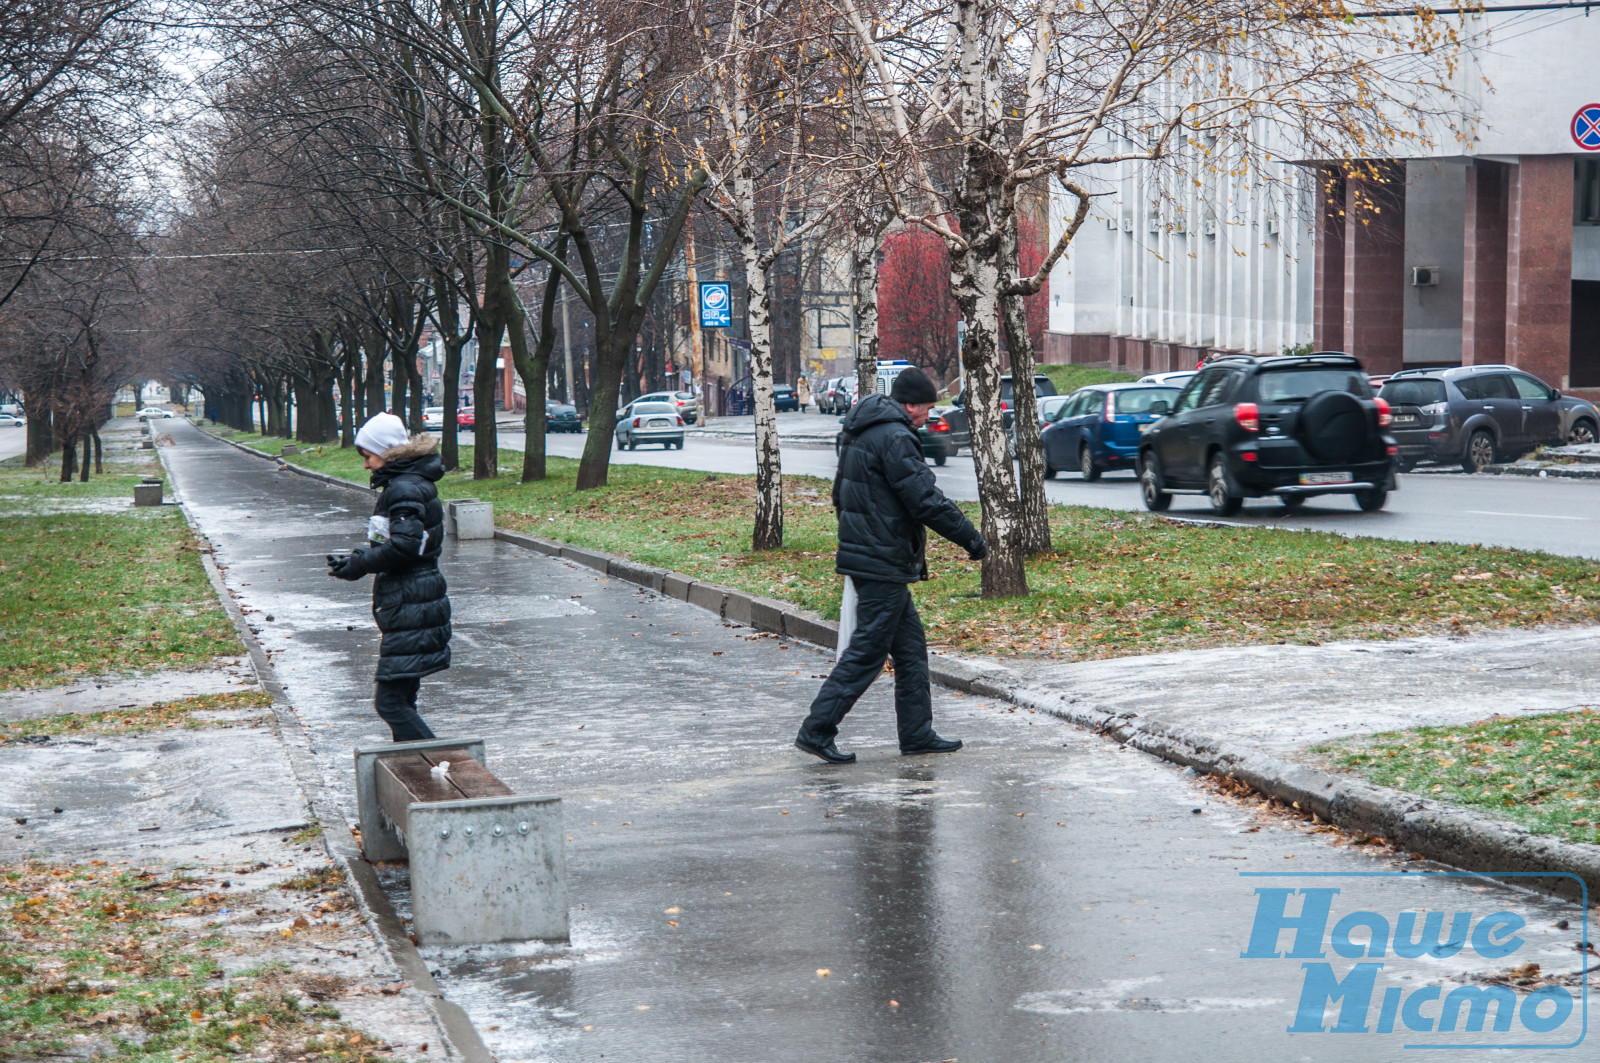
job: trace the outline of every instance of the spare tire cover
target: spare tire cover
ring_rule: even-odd
[[[1365,448],[1370,430],[1368,412],[1356,397],[1344,391],[1329,390],[1318,393],[1307,400],[1300,411],[1300,423],[1302,442],[1313,458],[1328,464],[1346,463],[1357,457]]]

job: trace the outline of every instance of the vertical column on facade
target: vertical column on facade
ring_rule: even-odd
[[[1361,173],[1346,176],[1344,263],[1344,348],[1359,358],[1369,373],[1391,373],[1403,368],[1405,263],[1404,240],[1405,162],[1390,159],[1361,163]]]
[[[1315,252],[1313,310],[1313,347],[1320,351],[1336,351],[1345,349],[1344,320],[1346,193],[1344,175],[1338,167],[1327,166],[1316,170]]]
[[[1507,202],[1507,168],[1504,164],[1478,159],[1467,169],[1464,211],[1462,361],[1464,365],[1502,363],[1506,360]]]
[[[1507,361],[1553,384],[1566,388],[1570,369],[1572,266],[1573,160],[1566,155],[1522,156],[1517,166],[1511,168],[1507,188],[1506,319],[1505,348]]]

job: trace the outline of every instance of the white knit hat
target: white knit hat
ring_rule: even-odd
[[[367,421],[358,431],[355,442],[357,447],[371,454],[381,456],[388,450],[409,443],[410,436],[403,421],[398,416],[388,412],[380,412]]]

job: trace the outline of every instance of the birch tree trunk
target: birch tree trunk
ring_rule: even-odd
[[[1039,426],[1037,397],[1032,385],[1035,369],[1035,357],[1029,332],[1023,295],[1010,294],[1002,297],[1001,304],[1005,334],[1011,357],[1015,430],[1019,480],[1019,524],[1020,548],[1025,555],[1048,553],[1052,547],[1044,485],[1044,456]],[[1001,240],[1001,256],[1011,274],[1016,274],[1019,256],[1017,215],[1013,212],[1007,220]]]
[[[890,216],[884,207],[874,207],[858,213],[854,224],[852,255],[852,280],[855,320],[857,394],[864,396],[876,390],[876,369],[880,350],[879,337],[878,289],[879,272],[878,253]]]

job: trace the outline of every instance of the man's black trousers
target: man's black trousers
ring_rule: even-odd
[[[376,681],[374,704],[377,714],[390,726],[393,740],[397,742],[430,739],[436,737],[417,711],[416,704],[421,682],[420,678]]]
[[[887,657],[894,657],[895,702],[900,749],[917,749],[933,737],[929,670],[924,630],[907,584],[857,580],[857,625],[846,650],[820,690],[800,731],[800,738],[824,746],[836,736],[840,722],[880,673]]]

